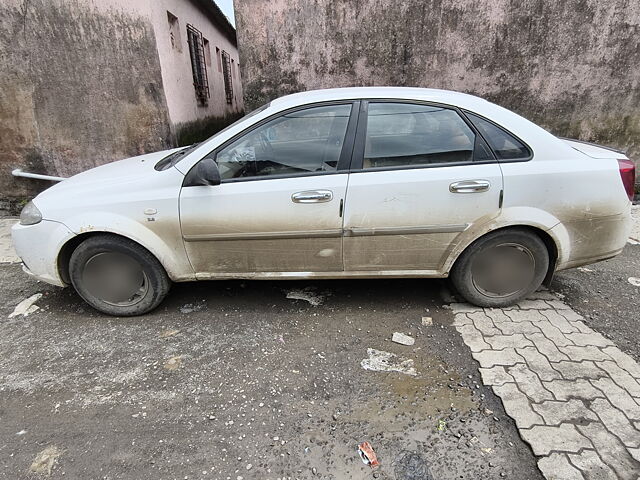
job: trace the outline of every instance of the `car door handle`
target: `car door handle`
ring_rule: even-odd
[[[327,202],[332,200],[333,196],[332,192],[328,190],[318,190],[314,191],[305,191],[294,193],[291,197],[293,202],[298,203],[316,203]]]
[[[469,180],[465,181],[461,181],[450,184],[449,188],[450,192],[455,193],[472,193],[483,192],[489,190],[490,186],[490,182],[486,180]]]

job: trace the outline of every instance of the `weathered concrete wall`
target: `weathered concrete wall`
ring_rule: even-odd
[[[0,198],[11,203],[18,202],[42,189],[49,183],[13,178],[9,171],[17,167],[40,173],[67,176],[112,160],[168,147],[172,141],[153,28],[144,12],[147,2],[94,2],[90,0],[4,0],[0,5]],[[6,210],[6,202],[0,209]]]
[[[640,158],[640,2],[635,0],[404,0],[400,2],[392,0],[236,0],[236,17],[247,108],[252,108],[282,94],[316,88],[359,85],[400,85],[442,88],[474,93],[513,110],[561,135],[586,139],[627,149],[631,155]]]

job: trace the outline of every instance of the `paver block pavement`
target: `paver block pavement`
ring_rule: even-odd
[[[514,420],[522,437],[540,458],[538,466],[547,479],[626,480],[640,480],[640,366],[629,356],[620,351],[610,340],[589,328],[582,317],[549,292],[537,292],[539,297],[507,309],[485,309],[481,312],[467,306],[465,318],[456,321],[456,325],[480,366],[479,370],[484,383],[491,386],[503,403],[505,410]],[[453,307],[457,319],[460,311]],[[470,316],[473,324],[466,323]]]
[[[590,409],[597,414],[602,422],[609,431],[614,433],[623,443],[627,447],[635,448],[640,447],[640,432],[636,429],[625,415],[619,410],[615,408],[605,399],[596,399],[591,402]]]
[[[576,380],[556,380],[549,382],[543,382],[544,387],[553,393],[557,400],[561,400],[565,401],[571,398],[578,398],[588,400],[604,397],[604,393],[595,387],[587,379],[580,379]]]
[[[547,357],[534,347],[525,347],[523,348],[517,348],[516,352],[525,358],[526,361],[531,370],[537,374],[541,380],[548,381],[562,378],[561,374],[553,368],[549,362]]]
[[[617,480],[617,476],[613,470],[602,461],[597,453],[593,450],[583,450],[580,454],[568,454],[570,462],[584,473],[586,480]]]
[[[554,400],[555,398],[551,392],[544,387],[537,374],[524,364],[517,364],[507,369],[508,373],[514,378],[519,389],[532,401],[538,403],[547,400]]]
[[[539,455],[548,455],[554,451],[573,452],[577,453],[583,449],[592,447],[591,443],[587,437],[581,434],[573,424],[564,423],[559,426],[534,426],[529,429],[524,429],[520,431],[522,438],[531,445],[534,454]]]
[[[605,371],[601,369],[592,361],[582,361],[578,362],[569,360],[552,363],[553,369],[561,374],[562,378],[569,380],[575,380],[579,378],[594,379],[598,379],[608,375]]]
[[[507,348],[502,350],[485,350],[478,352],[472,352],[472,355],[483,368],[490,368],[497,365],[509,366],[514,365],[517,363],[524,363],[524,358],[516,353],[515,349],[511,348]]]
[[[485,385],[497,386],[502,385],[506,383],[514,383],[515,381],[512,376],[508,374],[503,366],[496,366],[489,368],[478,368],[482,378]]]
[[[545,456],[538,461],[538,467],[548,480],[585,480],[585,478],[580,471],[570,463],[567,455],[562,453],[554,453],[549,456]]]
[[[615,471],[619,479],[624,480],[636,480],[640,473],[640,463],[632,456],[630,452],[613,433],[609,432],[602,424],[594,422],[584,425],[577,425],[577,429],[590,440],[601,459]]]
[[[515,383],[507,383],[505,384],[492,387],[494,391],[501,399],[508,415],[514,419],[519,429],[529,428],[535,425],[544,425],[544,419],[533,410],[527,398],[517,387]]]
[[[564,422],[577,423],[588,421],[598,421],[598,416],[588,408],[582,400],[574,399],[567,401],[546,401],[536,404],[535,402],[532,406],[535,411],[542,416],[547,425],[557,426]]]

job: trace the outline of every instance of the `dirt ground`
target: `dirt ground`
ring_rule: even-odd
[[[534,480],[542,478],[529,448],[520,440],[514,425],[493,393],[481,384],[476,364],[451,323],[453,317],[445,305],[451,300],[445,282],[421,280],[282,282],[216,282],[176,285],[168,298],[154,314],[132,319],[108,318],[88,308],[71,289],[59,289],[28,279],[15,264],[0,266],[0,478],[137,479],[308,479],[503,479]],[[361,365],[371,348],[397,354],[400,360],[413,360],[417,375],[365,370]],[[8,318],[18,302],[40,291],[39,310],[26,317]],[[363,464],[355,447],[364,440],[371,443],[381,463],[377,470]],[[390,342],[394,331],[409,334],[417,339],[412,347]],[[292,289],[323,302],[315,307],[306,301],[285,298]],[[432,325],[423,325],[421,317],[431,317]]]

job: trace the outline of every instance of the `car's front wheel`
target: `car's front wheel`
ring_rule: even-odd
[[[134,316],[146,313],[157,307],[167,294],[171,283],[162,265],[150,252],[131,240],[115,235],[104,234],[90,237],[76,248],[70,258],[69,269],[71,282],[78,293],[86,302],[99,311],[113,316]]]
[[[490,233],[471,244],[456,261],[450,275],[451,280],[458,293],[470,303],[483,307],[503,307],[511,305],[526,297],[540,287],[547,273],[549,265],[549,253],[545,244],[536,234],[524,229],[505,229]]]

